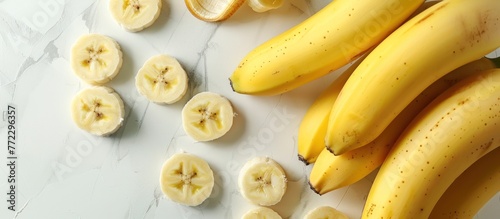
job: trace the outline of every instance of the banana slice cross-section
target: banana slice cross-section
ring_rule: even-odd
[[[284,0],[248,0],[248,5],[256,12],[260,12],[258,13],[265,12],[271,10],[277,9],[283,6],[284,2]]]
[[[173,155],[168,159],[165,162],[162,167],[160,177],[160,184],[162,192],[170,199],[178,203],[189,206],[197,206],[207,199],[211,194],[214,184],[214,177],[213,172],[208,163],[203,159],[195,155],[183,152],[180,152]]]
[[[245,213],[242,217],[242,219],[282,219],[282,218],[278,213],[271,209],[266,207],[257,207],[259,208],[252,209]]]
[[[234,114],[232,106],[228,99],[219,94],[211,92],[201,92],[192,97],[185,105],[182,110],[182,121],[185,132],[195,140],[198,141],[210,141],[221,137],[227,133],[230,129],[232,127]]]
[[[113,17],[119,25],[120,25],[125,29],[131,32],[137,32],[142,30],[152,25],[157,19],[159,17],[162,5],[162,0],[109,0],[109,9]]]
[[[315,208],[308,212],[304,218],[305,219],[349,219],[349,217],[342,212],[341,212],[334,208],[329,206],[321,206],[316,208]]]
[[[87,34],[78,38],[76,42],[73,45],[71,51],[71,56],[70,61],[73,72],[81,79],[87,83],[94,85],[101,85],[113,79],[118,73],[122,65],[122,53],[119,44],[113,39],[107,36],[99,34]]]
[[[111,88],[103,86],[94,86],[82,90],[72,99],[71,110],[73,120],[79,128],[99,136],[106,136],[111,134],[120,128],[124,119],[124,114],[125,114],[123,101],[119,95]]]
[[[287,178],[284,170],[276,161],[268,157],[255,157],[245,163],[245,164],[240,171],[238,181],[240,191],[243,197],[254,204],[262,206],[269,206],[277,204],[281,200],[287,189]]]
[[[173,57],[166,55],[156,55],[147,60],[140,70],[138,72],[135,79],[137,91],[149,100],[156,103],[165,104],[170,104],[179,101],[186,93],[188,86],[188,77],[185,71],[177,60]]]

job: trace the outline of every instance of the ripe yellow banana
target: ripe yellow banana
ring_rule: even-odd
[[[441,77],[456,68],[486,55],[500,46],[500,0],[443,0],[412,18],[392,33],[373,50],[353,73],[346,83],[332,108],[325,142],[328,150],[338,155],[362,146],[374,140],[411,101],[428,86]]]
[[[332,83],[329,87],[324,90],[315,100],[305,114],[299,127],[298,136],[298,158],[307,165],[314,162],[325,147],[325,137],[330,113],[332,106],[348,78],[366,56],[373,49],[370,49],[359,58],[337,78]],[[461,67],[460,69],[465,72],[469,73],[468,67],[469,69],[478,71],[495,67],[490,60],[483,58],[470,64]],[[410,17],[410,18],[430,7],[439,1],[432,1],[423,3]]]
[[[390,151],[380,169],[372,185],[363,210],[362,218],[427,218],[440,197],[456,178],[466,169],[484,155],[500,146],[500,68],[495,68],[472,76],[461,81],[441,94],[417,115],[400,136]]]
[[[500,191],[500,167],[499,163],[500,159],[500,147],[499,147],[485,155],[477,161],[459,176],[451,185],[441,197],[433,209],[429,218],[434,219],[470,218],[473,218],[482,207],[496,194]]]
[[[335,0],[313,15],[299,24],[267,41],[248,53],[242,60],[229,78],[233,90],[239,93],[257,95],[276,95],[291,90],[329,73],[349,63],[361,54],[380,42],[399,26],[422,4],[425,0],[387,0],[383,1],[363,0]]]
[[[386,157],[390,149],[404,129],[419,112],[436,97],[455,84],[460,80],[488,69],[492,69],[496,67],[492,61],[485,57],[467,64],[456,69],[432,84],[411,102],[375,140],[364,146],[337,156],[331,153],[324,147],[324,143],[321,151],[310,173],[309,182],[310,187],[317,193],[321,195],[342,187],[350,185],[360,180],[368,175],[382,164]],[[323,130],[323,135],[327,130]]]
[[[315,100],[304,115],[301,121],[298,132],[297,149],[298,147],[298,158],[307,165],[315,162],[321,152],[325,147],[324,139],[326,132],[329,117],[331,109],[336,99],[345,83],[351,74],[365,56],[362,56],[357,60],[336,78]]]

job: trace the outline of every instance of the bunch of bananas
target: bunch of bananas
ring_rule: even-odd
[[[421,0],[389,0],[383,1],[361,0],[335,0],[303,22],[257,47],[244,58],[230,77],[231,86],[235,92],[252,95],[278,95],[299,87],[345,66],[351,65],[319,95],[304,116],[298,134],[298,158],[307,164],[314,163],[309,180],[311,188],[320,195],[354,183],[378,169],[361,215],[365,218],[470,218],[492,197],[500,190],[500,70],[497,60],[490,60],[485,56],[500,47],[500,0],[445,0],[432,2]],[[455,198],[458,190],[466,197]],[[464,186],[478,187],[473,189]]]

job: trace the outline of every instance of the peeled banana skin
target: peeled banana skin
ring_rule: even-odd
[[[500,159],[500,147],[497,148],[482,157],[466,170],[455,180],[441,197],[433,209],[429,218],[431,219],[466,218],[473,218],[482,207],[496,194],[500,191],[500,167],[499,163]]]
[[[413,100],[375,140],[364,146],[345,153],[340,155],[335,156],[323,147],[323,150],[314,164],[310,174],[309,181],[310,187],[317,193],[321,195],[329,192],[352,184],[367,176],[383,163],[390,149],[404,129],[419,112],[436,97],[461,80],[467,77],[489,69],[494,69],[496,66],[492,61],[485,57],[479,59],[458,68],[435,82],[427,88]]]
[[[327,74],[347,64],[381,41],[404,22],[425,0],[388,0],[384,1],[362,0],[335,0],[301,23],[262,44],[247,54],[242,60],[229,78],[233,90],[238,93],[256,95],[276,95],[289,91]]]
[[[372,185],[363,210],[362,218],[428,218],[434,206],[445,191],[458,176],[481,157],[500,146],[500,69],[496,68],[469,77],[461,81],[449,89],[435,99],[417,115],[400,136],[383,163]]]
[[[405,23],[385,39],[373,50],[353,73],[342,89],[342,93],[333,106],[325,139],[326,145],[332,153],[338,155],[362,146],[374,140],[415,97],[436,80],[460,66],[482,57],[493,51],[500,46],[500,1],[494,0],[443,0],[417,15]]]

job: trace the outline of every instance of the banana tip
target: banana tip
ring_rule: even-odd
[[[233,83],[231,79],[232,78],[229,78],[229,82],[230,86],[234,93],[235,92],[237,91],[234,89]]]
[[[303,156],[299,154],[298,157],[298,159],[306,165],[306,166],[310,164]]]
[[[317,190],[316,189],[312,184],[310,181],[308,183],[311,190],[312,190],[317,194],[321,196],[322,194]]]
[[[337,156],[337,155],[333,149],[329,146],[326,146],[326,149],[331,153],[336,156]]]

